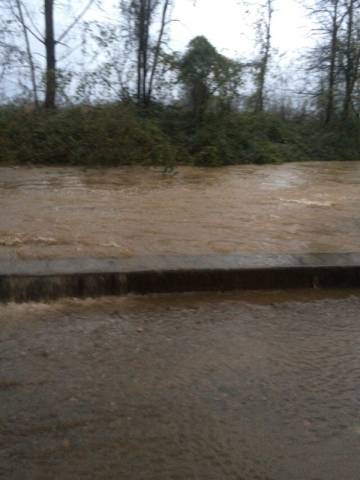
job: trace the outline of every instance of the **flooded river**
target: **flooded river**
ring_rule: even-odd
[[[0,305],[0,389],[1,405],[0,428],[0,477],[7,480],[72,480],[76,479],[115,480],[358,480],[360,468],[360,292],[299,291],[286,293],[201,294],[118,298],[81,302],[64,301],[56,304]]]
[[[38,167],[0,168],[0,256],[10,258],[41,258],[84,255],[103,256],[126,256],[154,254],[197,254],[339,252],[358,251],[360,234],[360,162],[334,162],[255,166],[238,166],[215,169],[182,167],[172,174],[163,174],[160,170],[135,167],[103,170],[74,168],[52,168]]]

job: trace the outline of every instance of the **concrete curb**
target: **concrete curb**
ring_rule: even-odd
[[[47,301],[67,297],[85,298],[114,295],[187,292],[198,291],[215,291],[310,288],[360,288],[360,253],[355,253],[342,254],[272,255],[244,256],[240,255],[222,256],[155,256],[118,259],[96,259],[88,258],[53,260],[42,260],[13,263],[9,262],[0,262],[0,301],[7,302]]]

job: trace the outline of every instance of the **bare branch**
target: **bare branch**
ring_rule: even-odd
[[[32,16],[29,11],[25,3],[23,2],[22,1],[22,6],[25,13],[34,30],[37,34],[42,40],[43,43],[44,41],[43,35],[42,33],[38,28],[33,20]]]
[[[21,0],[16,0],[16,4],[18,12],[19,19],[23,32],[28,60],[31,78],[33,93],[35,106],[38,107],[39,102],[38,99],[37,86],[35,70],[35,64],[34,64],[32,52],[28,34],[28,30],[25,21],[23,13],[23,4]]]
[[[153,84],[159,60],[160,52],[164,34],[166,26],[171,22],[166,21],[167,12],[171,2],[171,0],[165,0],[164,3],[162,13],[161,24],[159,33],[155,50],[154,58],[150,77],[148,91],[148,99],[150,102],[153,88]]]
[[[89,0],[89,1],[82,11],[77,15],[73,21],[63,32],[59,37],[56,43],[60,43],[70,32],[77,24],[90,8],[96,0]]]

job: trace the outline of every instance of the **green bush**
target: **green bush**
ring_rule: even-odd
[[[254,115],[235,112],[208,112],[198,124],[187,110],[178,106],[168,106],[156,105],[148,112],[141,111],[131,104],[121,103],[95,106],[80,106],[61,109],[50,113],[43,110],[30,112],[19,108],[0,108],[0,163],[27,163],[36,164],[109,166],[138,164],[163,166],[167,168],[186,163],[202,166],[215,166],[248,163],[277,163],[289,161],[360,159],[359,121],[326,130],[315,120],[293,120],[285,121],[275,114]]]
[[[53,113],[41,112],[26,113],[20,110],[4,112],[0,115],[0,161],[7,161],[70,165],[74,164],[95,165],[126,165],[135,163],[161,165],[174,162],[174,148],[165,134],[154,121],[142,118],[133,108],[107,106],[92,108],[81,107],[62,110]]]

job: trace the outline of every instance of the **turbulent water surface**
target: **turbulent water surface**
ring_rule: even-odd
[[[140,168],[96,169],[31,167],[0,168],[0,256],[12,258],[40,258],[85,255],[108,256],[126,256],[150,254],[195,254],[334,252],[355,251],[359,250],[360,218],[360,162],[334,162],[257,166],[239,166],[215,169],[182,167],[172,174],[163,174],[160,170]]]
[[[0,477],[7,480],[76,480],[358,480],[360,468],[360,292],[313,292],[189,295],[132,297],[81,302],[64,301],[53,305],[0,305],[0,325]]]

